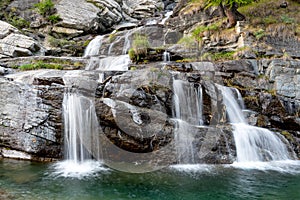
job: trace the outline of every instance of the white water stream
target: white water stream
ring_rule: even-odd
[[[98,122],[93,101],[87,97],[80,95],[76,90],[68,88],[64,95],[63,105],[64,127],[64,134],[65,160],[61,162],[55,163],[56,174],[66,177],[75,177],[80,178],[85,176],[89,176],[98,172],[99,171],[106,171],[106,168],[102,167],[101,157],[101,148],[99,144],[99,140],[98,136],[99,132],[98,126]]]
[[[98,35],[100,36],[96,36],[88,45],[85,50],[83,57],[95,56],[99,54],[99,51],[102,45],[102,41],[104,37],[103,35]]]
[[[173,80],[174,100],[174,104],[175,108],[174,115],[176,119],[177,125],[175,132],[175,140],[178,162],[181,164],[195,164],[193,142],[194,138],[193,131],[191,130],[193,126],[203,125],[202,114],[202,91],[201,86],[195,87],[193,83],[190,83],[186,81],[178,80]]]
[[[223,103],[225,104],[228,117],[233,126],[234,130],[233,132],[236,145],[237,155],[237,162],[249,162],[268,161],[272,161],[285,160],[292,159],[290,155],[285,144],[280,136],[266,129],[248,125],[241,108],[239,104],[234,95],[232,88],[221,86],[217,87],[222,91],[223,97]],[[239,101],[241,101],[241,96],[242,95],[238,94]]]

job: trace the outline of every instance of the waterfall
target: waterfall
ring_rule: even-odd
[[[134,32],[140,29],[141,28],[135,28],[132,30],[130,30],[126,32],[125,36],[120,36],[120,35],[116,37],[115,41],[110,44],[108,50],[108,55],[107,57],[101,56],[94,57],[99,54],[99,49],[101,48],[103,36],[98,36],[90,42],[85,51],[84,56],[85,57],[89,57],[90,55],[90,58],[87,65],[86,64],[85,70],[91,70],[112,71],[127,71],[128,69],[128,64],[130,63],[130,59],[128,54],[127,53],[127,52],[131,45],[130,39],[129,38],[132,34]],[[114,45],[119,43],[124,39],[123,47],[122,52],[123,55],[111,55],[113,50]]]
[[[173,80],[174,100],[174,115],[176,119],[177,125],[175,132],[175,142],[177,154],[178,162],[181,164],[191,164],[195,163],[194,158],[194,149],[193,145],[194,137],[192,129],[193,126],[203,125],[202,114],[202,90],[201,86],[195,87],[196,85],[194,83],[190,83],[186,81],[178,80]]]
[[[167,12],[162,20],[159,24],[160,24],[164,25],[166,21],[170,18],[173,13],[173,11],[168,11],[170,12]]]
[[[239,105],[242,110],[246,109],[245,108],[245,105],[241,94],[237,88],[234,88],[235,92],[237,96],[237,100]]]
[[[83,57],[95,56],[99,54],[99,51],[102,45],[102,41],[104,36],[100,35],[98,36],[96,36],[88,45],[85,50]]]
[[[186,81],[178,80],[173,80],[174,99],[175,111],[175,118],[183,120],[192,125],[201,125],[203,124],[202,115],[202,90],[201,86],[190,83]]]
[[[99,134],[98,127],[98,123],[94,105],[93,101],[88,98],[81,95],[76,92],[72,91],[72,89],[68,89],[68,91],[64,94],[63,107],[64,118],[65,144],[65,151],[66,159],[75,163],[80,163],[86,160],[92,159],[91,152],[97,160],[101,159],[100,150],[99,144],[97,142],[98,140],[97,135]]]
[[[122,55],[118,56],[110,56],[103,58],[91,58],[86,66],[85,70],[93,70],[112,71],[127,71],[128,69],[128,64],[130,63],[130,59],[128,55]]]
[[[223,103],[225,104],[228,118],[231,123],[242,123],[247,124],[246,120],[240,107],[233,93],[232,88],[222,86],[218,86],[218,88],[222,91],[223,99]]]
[[[193,143],[194,139],[193,130],[191,125],[184,121],[180,119],[176,119],[177,126],[175,129],[175,140],[177,159],[179,164],[195,164],[195,155]]]
[[[291,158],[288,151],[286,146],[278,135],[266,129],[252,126],[248,125],[247,121],[243,115],[241,108],[233,93],[233,89],[228,87],[222,86],[218,86],[222,93],[223,97],[223,103],[225,104],[229,120],[232,124],[234,129],[233,132],[236,146],[237,154],[237,162],[246,162],[263,161],[267,161],[286,160]],[[237,98],[239,98],[240,94],[237,94]],[[236,89],[234,91],[239,93]],[[238,100],[241,101],[241,98]]]
[[[170,60],[170,53],[166,51],[163,53],[163,62],[169,62]]]

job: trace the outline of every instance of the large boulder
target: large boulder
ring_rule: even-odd
[[[162,0],[138,0],[140,1],[132,0],[123,0],[123,4],[122,7],[125,13],[131,17],[137,19],[141,20],[146,18],[151,17],[158,11],[163,9],[164,7],[164,2],[163,4]]]
[[[6,22],[2,21],[0,21],[0,39],[2,39],[9,35],[9,34],[13,33],[17,33],[18,31],[18,29]]]
[[[29,73],[25,72],[19,75],[13,75],[8,78],[0,78],[0,92],[1,96],[0,105],[0,151],[3,156],[18,158],[44,161],[62,158],[62,114],[61,105],[63,97],[63,90],[64,90],[61,79],[55,72],[39,71],[35,73]],[[43,74],[45,75],[42,79],[38,78],[39,74]],[[50,81],[44,81],[48,79]]]
[[[266,70],[266,74],[269,78],[270,82],[274,82],[274,86],[277,94],[280,95],[287,97],[294,98],[298,100],[300,100],[300,92],[298,88],[300,87],[300,83],[299,81],[300,77],[299,73],[300,69],[300,62],[296,60],[287,61],[279,59],[276,59],[271,61]]]
[[[37,41],[32,38],[22,34],[14,27],[6,22],[0,21],[0,57],[12,57],[31,56],[40,53],[41,46],[40,45]]]
[[[102,1],[96,0],[87,1],[83,0],[75,0],[73,1],[63,0],[58,2],[55,6],[59,15],[62,20],[58,25],[62,27],[85,31],[88,32],[104,32],[113,25],[121,21],[122,19],[121,9],[120,5],[116,2],[112,0],[106,0]]]

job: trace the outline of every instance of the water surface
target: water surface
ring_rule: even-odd
[[[60,173],[57,164],[44,164],[25,161],[9,160],[0,160],[0,199],[27,199],[63,199],[88,200],[99,199],[103,200],[118,199],[163,200],[161,199],[173,200],[186,199],[190,200],[197,199],[213,200],[220,199],[300,199],[300,169],[299,162],[291,163],[283,163],[268,165],[263,164],[226,166],[202,165],[181,165],[174,166],[155,172],[139,174],[133,174],[116,171],[105,167],[98,163],[94,166],[94,170],[89,173],[85,172],[71,173]]]

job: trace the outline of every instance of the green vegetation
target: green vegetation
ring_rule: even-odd
[[[271,0],[260,0],[258,1],[253,1],[251,4],[240,7],[238,10],[247,16],[247,19],[249,22],[253,27],[260,26],[259,28],[265,27],[271,24],[273,24],[281,22],[287,24],[299,24],[300,22],[300,8],[299,3],[294,2],[296,1],[290,1],[292,0],[287,1],[288,5],[288,7],[284,9],[280,9],[279,6],[280,2],[279,1]]]
[[[207,26],[202,25],[198,26],[194,29],[192,31],[190,35],[182,37],[178,42],[178,44],[180,44],[184,46],[186,48],[190,50],[196,49],[197,53],[197,59],[199,59],[201,55],[200,55],[203,43],[202,45],[202,41],[203,39],[206,35],[208,36],[214,32],[219,30],[222,22],[218,22]]]
[[[261,29],[260,29],[256,31],[255,30],[254,35],[256,38],[258,40],[264,37],[265,35],[265,30]]]
[[[139,62],[143,60],[141,59],[144,58],[148,53],[148,49],[150,48],[150,44],[147,36],[142,34],[135,34],[134,37],[132,47],[129,51],[128,53],[131,60],[135,62]]]
[[[28,28],[30,24],[30,22],[25,19],[24,18],[19,16],[19,13],[18,13],[16,8],[12,7],[11,8],[9,13],[5,12],[5,9],[2,13],[1,11],[1,17],[4,17],[7,22],[19,29]]]
[[[286,24],[291,24],[295,23],[295,19],[290,17],[286,15],[282,15],[281,18],[282,22]]]
[[[85,40],[83,44],[83,47],[87,47],[88,45],[91,41],[92,40]]]
[[[294,139],[292,135],[287,131],[282,131],[281,133],[286,139],[290,141],[294,141]]]
[[[186,48],[190,50],[191,50],[196,47],[196,44],[193,38],[189,36],[185,36],[181,38],[178,42],[178,44],[182,45]]]
[[[207,7],[213,6],[217,6],[221,5],[231,7],[235,6],[235,4],[240,5],[238,6],[248,4],[253,2],[255,0],[206,0]]]
[[[48,16],[48,21],[49,21],[53,24],[54,24],[60,21],[61,19],[59,15],[58,14],[55,14]]]
[[[54,8],[54,2],[53,4],[52,0],[41,0],[41,1],[33,6],[37,9],[38,13],[44,16],[50,15],[52,11]]]
[[[267,92],[273,96],[276,96],[276,89],[270,89],[265,92]]]
[[[245,19],[245,16],[238,11],[237,8],[240,6],[249,4],[255,1],[256,0],[205,0],[205,7],[207,8],[213,6],[218,6],[221,8],[223,16],[225,16],[228,18],[228,22],[227,27],[230,28],[235,26],[237,22],[237,21],[241,21]],[[198,0],[202,2],[204,0]],[[192,0],[194,1],[196,0]]]
[[[53,24],[58,23],[61,19],[59,15],[57,14],[55,14],[55,7],[54,9],[55,4],[51,1],[53,0],[41,0],[40,2],[34,5],[34,7],[39,14],[46,18],[49,22]]]
[[[133,70],[137,70],[137,67],[135,66],[130,66],[129,69],[130,70],[135,71]]]
[[[25,64],[18,67],[17,68],[23,71],[31,70],[44,69],[55,69],[62,70],[63,68],[63,66],[59,64],[47,63],[42,62],[44,61],[37,61],[39,62],[29,64]]]
[[[138,55],[146,55],[149,47],[150,47],[150,44],[147,36],[142,34],[135,34],[134,37],[132,47],[133,45],[134,52]]]
[[[58,39],[51,36],[49,36],[47,40],[51,46],[55,47],[59,47],[61,48],[67,45],[76,45],[76,42],[75,41],[71,41],[64,39]]]
[[[216,23],[206,26],[202,25],[195,28],[192,32],[192,37],[198,42],[202,41],[203,36],[204,38],[204,33],[207,32],[213,32],[219,30],[219,29],[221,25],[220,23]]]
[[[221,61],[227,60],[231,60],[235,59],[233,58],[235,51],[224,51],[222,52],[212,53],[211,56],[212,60],[215,61]]]
[[[130,60],[135,60],[136,59],[136,55],[134,50],[132,47],[131,50],[130,48],[128,52]]]
[[[263,19],[263,23],[267,25],[272,24],[278,23],[277,19],[272,16],[268,16],[264,18]]]
[[[109,42],[111,43],[116,39],[116,35],[117,31],[112,32],[109,36]]]
[[[189,35],[184,36],[178,43],[182,45],[191,52],[197,51],[197,55],[193,54],[191,55],[197,58],[187,58],[185,59],[200,60],[220,61],[228,59],[237,59],[247,55],[254,56],[257,58],[270,58],[277,57],[289,59],[291,56],[284,48],[280,49],[283,52],[277,55],[273,54],[267,55],[262,49],[272,51],[275,47],[267,41],[277,38],[283,41],[287,39],[295,40],[296,41],[300,39],[300,9],[299,2],[290,0],[287,1],[288,5],[286,8],[280,8],[281,2],[273,0],[190,0],[186,7],[182,9],[181,14],[186,15],[191,15],[196,12],[201,12],[201,9],[210,7],[211,6],[219,6],[221,11],[223,10],[223,16],[227,17],[227,22],[222,18],[216,19],[204,24],[201,21],[194,29],[189,31]],[[248,46],[248,49],[243,50],[239,49],[229,52],[219,52],[218,48],[214,50],[214,47],[203,48],[207,38],[210,44],[219,44],[225,47],[231,45],[225,45],[238,39],[238,34],[233,26],[234,23],[230,23],[230,14],[237,15],[232,17],[241,20],[247,20],[240,26],[243,33],[243,29],[257,40],[252,43],[255,46]],[[223,26],[228,22],[227,26]]]
[[[0,9],[1,7],[0,12],[0,18],[1,20],[4,16],[5,18],[5,8],[9,5],[12,0],[0,0]]]
[[[9,23],[19,29],[25,28],[29,27],[30,23],[31,22],[26,21],[24,18],[16,16],[9,15],[6,19]]]

